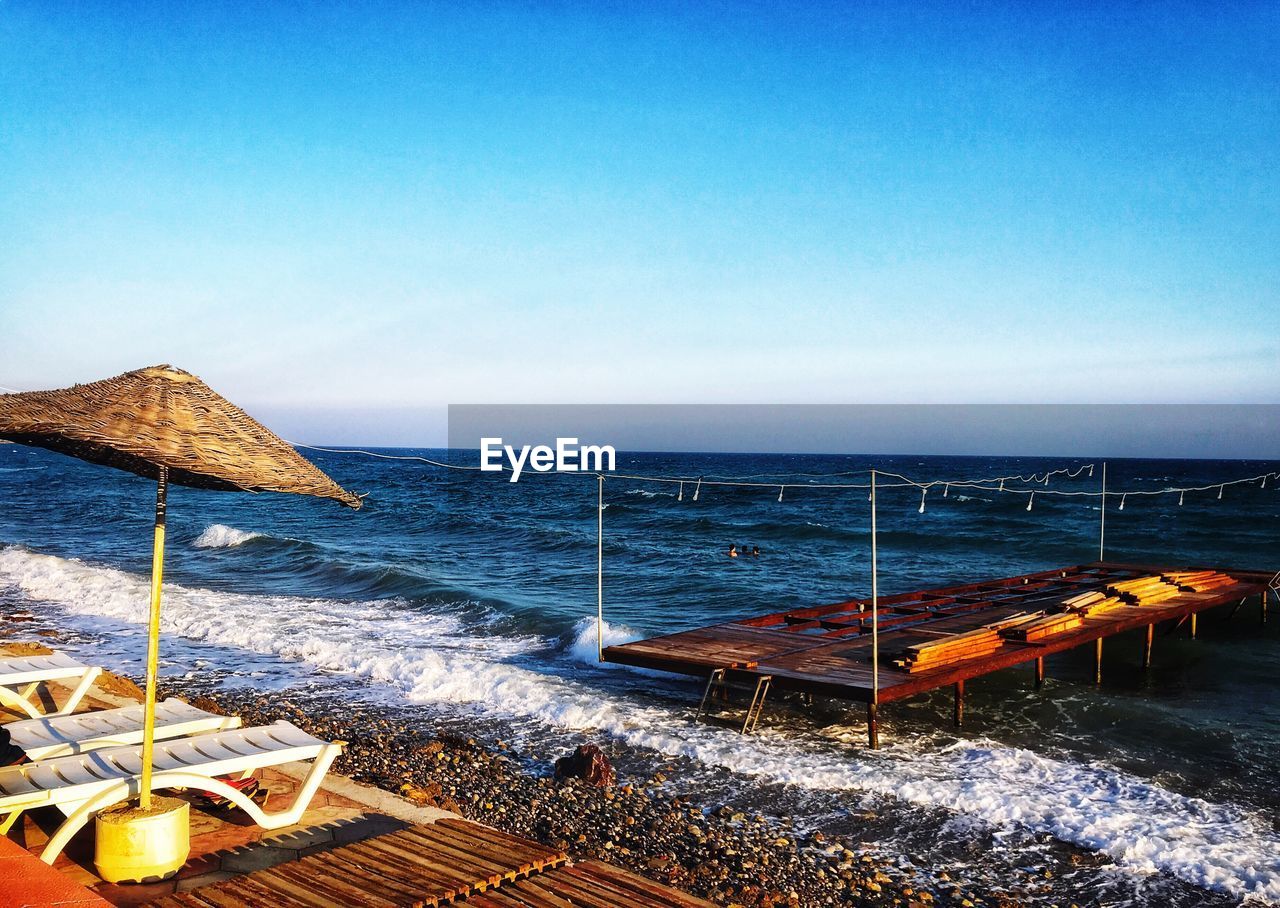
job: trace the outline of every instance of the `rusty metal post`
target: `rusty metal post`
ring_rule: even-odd
[[[954,688],[954,724],[957,728],[962,727],[964,712],[964,681],[960,680],[955,683]]]
[[[1095,653],[1095,684],[1101,685],[1102,681],[1102,667],[1103,637],[1096,638]]]
[[[1045,677],[1045,661],[1043,655],[1035,660],[1035,687],[1038,691],[1043,685]]]
[[[1151,665],[1154,635],[1154,623],[1146,625],[1145,640],[1143,648],[1143,669],[1149,669]]]
[[[877,704],[870,701],[867,705],[868,741],[870,749],[878,749],[879,743],[877,717],[878,708]]]
[[[1198,615],[1194,612],[1190,614],[1189,627],[1190,639],[1195,640],[1197,637],[1197,623]]]

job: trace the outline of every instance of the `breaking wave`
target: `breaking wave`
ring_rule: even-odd
[[[238,546],[252,539],[262,538],[263,534],[245,531],[222,524],[213,524],[208,527],[193,541],[192,545],[197,548],[226,548]]]

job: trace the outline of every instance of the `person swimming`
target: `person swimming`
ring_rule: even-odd
[[[751,555],[754,557],[758,557],[761,553],[758,545],[752,547]]]
[[[732,558],[736,558],[739,554],[737,545],[731,544],[728,551],[728,556]]]

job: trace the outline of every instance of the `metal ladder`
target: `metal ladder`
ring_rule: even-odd
[[[712,670],[694,721],[701,721],[714,688],[720,687],[722,698],[727,698],[727,688],[725,682],[725,668],[721,668]]]
[[[763,710],[767,694],[771,681],[771,676],[763,675],[758,678],[755,691],[750,704],[747,710],[741,731],[744,735],[752,732],[756,726]]]
[[[749,705],[745,713],[741,730],[742,734],[749,734],[755,729],[762,714],[772,677],[765,675],[759,677]],[[720,700],[727,700],[729,688],[726,678],[726,669],[718,668],[711,672],[695,718],[696,722],[702,720],[713,697],[713,693],[717,693]]]

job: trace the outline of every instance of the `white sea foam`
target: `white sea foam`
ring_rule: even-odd
[[[896,745],[874,754],[830,742],[804,741],[769,732],[746,738],[730,731],[694,723],[663,708],[608,695],[574,680],[528,669],[517,663],[549,645],[538,637],[474,637],[455,617],[411,612],[392,603],[345,603],[332,600],[242,595],[168,585],[163,623],[166,633],[305,663],[311,668],[366,679],[417,703],[458,703],[495,716],[514,717],[560,729],[609,735],[621,742],[775,782],[818,790],[874,792],[928,807],[944,807],[997,826],[1027,827],[1108,854],[1122,867],[1141,873],[1165,871],[1195,885],[1280,903],[1280,841],[1268,820],[1243,809],[1177,794],[1147,780],[1102,766],[1079,764],[988,741],[963,741],[946,748]],[[139,624],[145,619],[146,579],[135,575],[11,547],[0,549],[0,587],[14,588],[30,599],[63,607],[68,613]],[[576,630],[594,643],[593,619]],[[623,629],[609,628],[610,639],[626,639]]]
[[[245,531],[233,527],[221,524],[213,524],[206,528],[193,542],[193,546],[199,548],[220,548],[235,547],[255,538],[259,538],[264,534]]]
[[[622,625],[613,626],[607,620],[603,622],[601,635],[597,635],[597,617],[586,617],[576,623],[573,630],[574,637],[569,649],[571,655],[578,662],[595,665],[599,665],[599,656],[597,648],[599,641],[605,647],[627,643],[640,639],[641,635],[630,628]]]
[[[659,497],[676,497],[676,492],[670,492],[641,489],[632,489],[624,492],[625,495],[638,496],[651,499]]]

